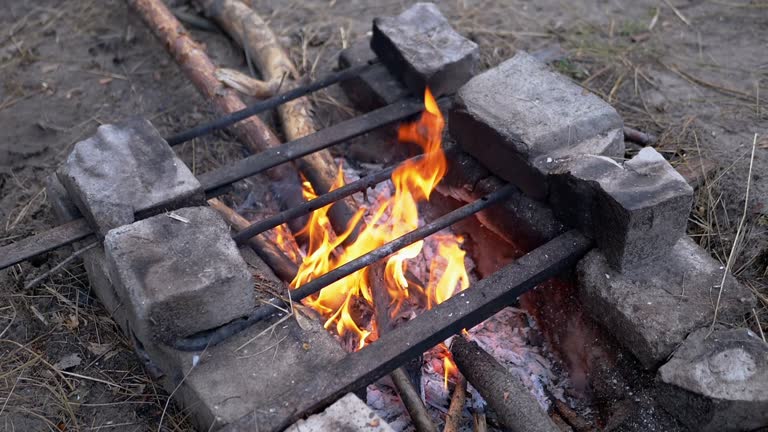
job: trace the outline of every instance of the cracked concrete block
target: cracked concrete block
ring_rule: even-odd
[[[191,207],[174,211],[175,218],[162,214],[111,230],[106,235],[104,245],[110,274],[118,297],[129,312],[132,330],[141,341],[156,340],[168,343],[178,338],[217,327],[247,314],[255,307],[254,284],[253,279],[231,236],[227,225],[215,211],[207,207]]]
[[[412,93],[422,96],[425,86],[429,87],[435,97],[454,92],[478,71],[479,63],[479,49],[478,45],[457,33],[433,3],[417,3],[396,17],[383,17],[374,19],[371,48],[395,76],[405,83]]]
[[[391,76],[387,69],[380,67],[375,67],[353,78],[339,83],[347,96],[357,109],[363,111],[370,111],[398,101],[408,95],[409,91],[398,81]],[[353,44],[348,48],[343,50],[339,56],[339,68],[344,69],[364,65],[377,58],[375,53],[370,49],[370,44],[366,39]]]
[[[392,428],[361,400],[353,394],[349,393],[330,406],[323,412],[309,417],[305,420],[300,420],[285,430],[287,432],[320,432],[333,431],[356,432],[395,432]]]
[[[606,157],[585,155],[554,161],[549,169],[550,193],[548,199],[558,218],[574,226],[595,239],[597,244],[613,267],[619,270],[630,270],[634,267],[665,257],[671,248],[684,233],[693,200],[693,190],[679,173],[657,152],[649,147],[642,150],[633,158],[622,165]]]
[[[706,432],[737,431],[749,431],[768,426],[768,345],[756,335],[747,329],[716,330],[712,334],[706,327],[691,334],[667,363],[659,369],[658,378],[661,384],[659,390],[659,400],[663,407],[691,430]]]
[[[100,236],[104,236],[109,230],[161,212],[191,205],[204,205],[204,195],[201,185],[182,161],[178,158],[148,120],[135,119],[116,125],[101,125],[93,137],[77,143],[65,162],[57,172],[58,177],[68,192],[71,199]]]
[[[586,91],[565,77],[552,71],[545,65],[524,52],[518,52],[514,57],[472,79],[460,89],[449,115],[449,128],[451,136],[471,155],[477,159],[496,175],[519,186],[525,192],[536,199],[545,199],[547,192],[546,173],[552,160],[580,154],[590,154],[618,157],[624,156],[623,123],[615,109],[598,97]]]
[[[611,267],[605,257],[605,253],[596,249],[585,256],[577,266],[577,280],[580,298],[584,307],[594,319],[605,327],[648,369],[656,367],[668,357],[689,333],[709,324],[713,318],[715,304],[724,268],[690,238],[682,236],[664,259],[629,272],[618,272]],[[740,284],[733,276],[727,275],[718,314],[720,321],[740,322],[755,304],[755,299],[749,289]]]

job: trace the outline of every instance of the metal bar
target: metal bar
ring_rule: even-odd
[[[239,180],[262,172],[278,165],[345,141],[391,123],[402,120],[423,110],[423,103],[414,99],[398,102],[326,128],[316,133],[248,157],[241,160],[232,165],[223,167],[197,177],[206,192],[207,198],[216,197],[226,192],[226,186]],[[46,252],[69,244],[93,233],[91,229],[82,218],[71,223],[61,225],[43,233],[32,236],[0,248],[0,270]]]
[[[399,167],[407,163],[414,163],[424,157],[420,155],[374,173],[306,202],[300,205],[284,211],[250,225],[233,236],[236,243],[241,244],[255,236],[278,226],[290,220],[310,213],[325,206],[356,193],[373,187],[380,183],[389,179],[393,171]]]
[[[375,67],[384,67],[375,63],[362,65],[328,75],[309,84],[292,89],[284,93],[256,103],[242,110],[221,117],[211,122],[193,128],[172,136],[166,139],[169,145],[174,146],[227,127],[259,113],[271,110],[285,103],[334,84],[351,79]]]
[[[425,225],[407,233],[325,274],[290,292],[291,301],[296,302],[316,293],[327,286],[355,272],[459,221],[507,198],[517,190],[511,184],[505,186],[490,194],[450,212]],[[273,298],[268,303],[257,308],[249,316],[237,321],[233,321],[219,328],[199,333],[186,338],[175,340],[174,348],[184,351],[200,351],[209,346],[213,346],[242,331],[259,321],[267,318],[280,311],[285,305],[281,299]]]
[[[245,158],[227,166],[202,175],[198,178],[209,196],[213,194],[220,194],[220,189],[242,179],[267,170],[271,168],[329,147],[378,128],[404,119],[423,110],[423,102],[415,99],[407,99],[381,108],[321,130],[313,134]]]
[[[262,406],[222,429],[226,432],[243,432],[257,430],[264,432],[283,430],[298,419],[322,409],[346,393],[361,388],[390,372],[400,365],[464,329],[473,327],[514,302],[521,295],[547,279],[571,267],[592,248],[592,241],[574,230],[562,234],[432,309],[401,325],[370,345],[357,352],[351,353],[336,363],[314,371],[269,406]]]
[[[17,242],[1,247],[0,248],[0,270],[4,269],[18,263],[34,257],[41,254],[89,236],[94,233],[85,219],[81,218],[58,226],[42,233],[27,237]]]

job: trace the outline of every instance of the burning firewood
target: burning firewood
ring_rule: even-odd
[[[399,367],[392,372],[390,376],[397,391],[410,416],[417,431],[422,432],[437,432],[437,428],[432,422],[419,394],[410,380],[407,373],[403,367]],[[369,268],[368,279],[374,301],[376,325],[380,336],[386,333],[394,328],[389,311],[390,297],[387,291],[385,276],[385,261],[382,260],[373,264]]]
[[[443,432],[457,432],[460,430],[461,424],[462,413],[466,399],[467,383],[463,375],[459,374],[454,390],[446,418],[445,426]]]
[[[285,91],[294,87],[298,74],[291,60],[266,22],[252,9],[241,0],[195,0],[209,16],[217,22],[236,41],[241,44],[264,78],[262,91],[278,86]],[[312,107],[308,98],[304,97],[280,105],[278,112],[285,135],[288,140],[294,140],[316,132],[316,128],[312,116]],[[328,150],[320,150],[296,161],[298,169],[310,182],[317,193],[323,194],[330,191],[336,178],[337,168]],[[348,198],[334,204],[329,214],[334,230],[338,233],[345,232],[355,213],[355,203]],[[350,244],[357,238],[357,230],[345,240]]]
[[[278,277],[284,281],[289,282],[296,276],[298,266],[285,255],[280,249],[260,235],[250,239],[248,243],[254,250],[275,273]],[[218,199],[214,198],[207,201],[209,206],[216,210],[235,230],[239,231],[249,226],[250,222],[231,208]]]
[[[451,349],[455,361],[460,371],[479,393],[484,397],[488,404],[498,416],[500,422],[508,430],[523,432],[559,432],[558,428],[521,383],[518,378],[512,375],[494,358],[474,342],[470,342],[460,334],[453,338]]]

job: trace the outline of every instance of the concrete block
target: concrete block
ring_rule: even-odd
[[[301,420],[288,428],[285,432],[320,432],[333,431],[356,432],[395,432],[388,424],[376,414],[361,400],[353,394],[349,393],[330,406],[324,412],[311,416],[305,420]]]
[[[394,76],[399,78],[415,95],[422,95],[427,85],[435,96],[453,93],[479,70],[479,49],[478,45],[460,35],[455,31],[433,3],[417,3],[396,17],[374,18],[371,48],[387,66]]]
[[[613,268],[627,270],[664,257],[684,233],[693,200],[693,190],[677,171],[653,148],[644,148],[633,158],[621,165],[606,157],[585,155],[554,161],[549,169],[550,194],[548,200],[558,217],[565,222],[571,224],[595,239]]]
[[[709,335],[709,329],[701,329],[690,335],[667,363],[659,369],[658,378],[661,384],[659,390],[659,400],[662,406],[691,430],[709,432],[761,430],[768,425],[768,345],[748,329],[718,330]]]
[[[174,392],[175,400],[187,411],[198,430],[213,431],[249,413],[288,390],[294,382],[319,369],[340,360],[345,354],[339,343],[324,329],[318,320],[304,319],[301,325],[294,318],[276,326],[274,321],[261,322],[219,345],[209,348],[203,353],[179,352],[152,340],[140,339],[133,329],[129,309],[118,296],[110,274],[104,248],[97,247],[82,254],[92,289],[128,338],[140,360],[152,376],[159,380],[168,393]],[[241,248],[240,253],[254,276],[257,288],[266,290],[255,294],[266,299],[282,284],[257,255],[247,248]],[[49,199],[68,201],[62,188],[53,188],[49,191]]]
[[[118,296],[131,315],[131,328],[141,341],[155,340],[166,342],[219,326],[248,314],[255,306],[253,278],[229,233],[229,228],[215,211],[207,207],[191,207],[174,211],[179,219],[162,214],[108,231],[104,244],[111,278]]]
[[[582,259],[577,266],[577,280],[580,298],[584,307],[594,319],[605,327],[648,369],[655,368],[668,357],[689,333],[712,322],[719,285],[723,275],[723,267],[687,236],[682,236],[664,259],[629,272],[618,272],[609,265],[604,252],[595,249]],[[740,322],[755,304],[755,299],[749,290],[730,275],[726,279],[718,315],[721,321]]]
[[[81,217],[80,211],[74,203],[69,197],[66,190],[59,180],[56,174],[52,174],[47,177],[45,182],[47,199],[50,205],[55,217],[59,223],[64,223],[72,221]]]
[[[547,192],[546,174],[552,160],[580,154],[590,154],[618,157],[624,156],[623,122],[614,108],[596,96],[584,90],[567,78],[548,69],[545,65],[524,52],[518,52],[514,57],[472,79],[460,89],[449,115],[449,128],[451,136],[469,153],[499,177],[516,184],[526,193],[537,199],[545,199]]]
[[[167,370],[163,384],[169,392],[182,382],[174,396],[179,404],[192,412],[193,420],[198,430],[205,431],[218,429],[261,407],[270,406],[297,383],[307,378],[321,369],[340,361],[346,354],[339,343],[323,327],[321,321],[305,318],[301,323],[292,318],[276,325],[276,320],[261,322],[202,353],[179,352],[164,346],[160,347],[161,352],[150,352],[163,370]],[[194,363],[194,370],[184,378]],[[253,430],[260,430],[257,422]]]
[[[566,228],[555,216],[551,209],[542,202],[533,199],[518,190],[514,195],[500,204],[478,213],[477,217],[483,225],[501,237],[525,250],[531,250],[562,233]],[[464,152],[447,135],[443,141],[443,146],[447,153],[448,167],[445,178],[438,184],[438,192],[464,202],[472,202],[508,184],[491,173],[473,157]]]
[[[395,102],[408,95],[409,91],[384,68],[378,67],[370,70],[340,84],[346,95],[359,111],[370,111]],[[362,40],[353,44],[348,48],[342,51],[339,56],[339,67],[343,69],[362,65],[376,59],[376,55],[370,47],[370,42]]]
[[[161,212],[191,205],[204,205],[204,196],[201,185],[185,165],[175,154],[147,119],[136,119],[117,125],[101,125],[94,136],[77,144],[57,173],[59,179],[80,211],[89,221],[100,236],[104,236],[109,230]]]

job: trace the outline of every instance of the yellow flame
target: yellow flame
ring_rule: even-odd
[[[352,244],[342,245],[368,209],[360,208],[345,232],[335,236],[328,217],[329,205],[312,213],[308,223],[301,233],[308,237],[307,252],[291,285],[294,289],[418,227],[418,203],[427,201],[448,168],[446,158],[440,145],[445,123],[435,100],[427,88],[425,95],[425,110],[417,121],[400,127],[398,141],[415,143],[422,148],[425,156],[415,162],[410,161],[397,168],[391,176],[395,191],[392,196],[379,202]],[[408,261],[418,256],[423,249],[423,241],[416,242],[388,257],[385,266],[385,280],[394,316],[411,293],[410,288],[425,291],[428,307],[441,303],[459,290],[465,289],[470,284],[464,264],[465,252],[460,248],[461,238],[444,233],[438,237],[438,254],[430,265],[430,277],[425,287],[419,287],[406,278]],[[325,319],[325,328],[334,328],[340,336],[351,334],[356,338],[358,350],[365,345],[376,326],[361,317],[360,305],[373,307],[373,300],[366,267],[326,287],[317,295],[305,300],[305,304],[317,310]],[[308,200],[317,197],[309,182],[304,182],[304,195]],[[344,185],[344,175],[340,166],[333,190]]]

